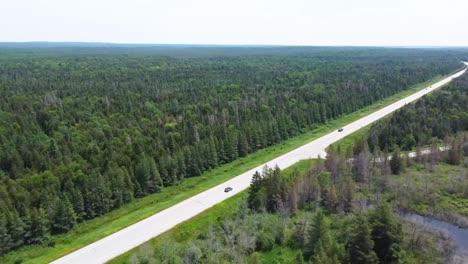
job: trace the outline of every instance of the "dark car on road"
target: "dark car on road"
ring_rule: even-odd
[[[337,130],[339,131],[337,132],[342,132],[343,130],[343,128],[341,128]]]
[[[226,193],[232,191],[232,187],[227,187],[224,189],[224,193],[225,191]]]

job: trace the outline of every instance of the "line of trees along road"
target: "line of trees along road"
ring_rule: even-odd
[[[407,106],[397,111],[390,117],[375,123],[371,128],[367,140],[371,149],[379,149],[393,151],[398,147],[402,150],[411,150],[417,147],[427,146],[438,142],[444,140],[446,146],[458,145],[454,140],[458,141],[462,140],[453,137],[459,132],[464,131],[468,131],[468,75],[465,74],[456,79],[441,90],[429,95],[424,96],[415,103]],[[460,161],[461,157],[457,156],[449,163],[457,165]],[[455,148],[452,152],[457,152]]]
[[[262,48],[201,48],[164,50],[147,48],[95,48],[15,49],[0,49],[0,254],[22,245],[45,242],[50,235],[66,232],[82,221],[100,216],[136,198],[150,194],[243,156],[287,139],[344,114],[349,113],[438,75],[450,73],[461,66],[453,52],[445,50],[352,49]]]

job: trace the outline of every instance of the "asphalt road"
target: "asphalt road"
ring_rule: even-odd
[[[465,69],[416,93],[356,121],[344,127],[342,132],[335,131],[324,136],[263,164],[219,185],[183,201],[154,215],[132,225],[54,261],[51,263],[58,264],[66,263],[69,264],[85,264],[103,263],[112,259],[160,234],[185,221],[218,203],[244,190],[249,187],[252,175],[257,171],[261,171],[265,165],[271,167],[278,166],[282,169],[286,168],[301,160],[311,158],[317,158],[318,155],[325,156],[325,149],[331,144],[367,125],[381,118],[428,93],[440,87],[461,75],[467,70]],[[233,187],[232,191],[225,193],[223,189],[228,186]]]

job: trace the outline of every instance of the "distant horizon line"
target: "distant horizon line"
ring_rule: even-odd
[[[211,47],[367,47],[390,48],[468,48],[468,45],[397,45],[360,45],[340,44],[332,45],[298,44],[224,44],[202,43],[138,43],[116,42],[85,41],[0,41],[0,47],[6,45],[51,44],[57,46],[61,45],[94,46],[143,46],[188,46]]]

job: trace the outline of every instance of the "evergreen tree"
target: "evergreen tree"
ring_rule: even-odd
[[[30,228],[30,234],[29,238],[26,242],[26,243],[31,244],[38,244],[43,242],[48,239],[49,233],[49,229],[48,231],[49,223],[49,222],[47,214],[45,210],[41,208],[37,209],[34,208],[31,213],[30,220],[31,223]]]
[[[330,239],[330,231],[329,222],[327,218],[320,208],[314,215],[311,221],[311,224],[309,228],[308,237],[308,242],[305,250],[306,256],[310,257],[315,254],[319,246],[319,241],[323,244],[328,244]]]
[[[305,262],[304,263],[304,258],[302,252],[303,251],[298,251],[295,256],[294,260],[294,264],[304,264]]]
[[[261,189],[263,185],[263,178],[261,174],[257,171],[256,171],[253,176],[251,181],[248,198],[247,197],[248,207],[254,210],[258,210],[260,206],[258,194]]]
[[[371,230],[366,220],[363,216],[359,216],[354,219],[350,230],[348,233],[349,237],[346,244],[346,248],[349,256],[350,264],[377,264],[379,261],[377,256],[373,250],[374,246],[374,243],[371,237]]]
[[[162,188],[163,184],[163,183],[158,170],[155,162],[153,158],[149,157],[146,157],[145,161],[144,161],[146,165],[144,166],[148,169],[145,171],[149,173],[148,177],[146,177],[147,181],[146,185],[146,189],[148,193],[152,193],[157,192]]]
[[[306,248],[306,244],[309,234],[308,235],[309,229],[309,220],[310,220],[307,214],[302,214],[301,218],[298,219],[296,225],[295,224],[294,241],[295,245],[301,249],[305,249]]]
[[[218,166],[219,161],[218,158],[218,154],[215,141],[213,137],[210,137],[209,142],[209,166],[210,168],[214,168]]]
[[[7,252],[12,248],[14,243],[9,231],[6,217],[2,214],[0,212],[0,254]]]
[[[281,170],[276,166],[274,170],[269,170],[269,173],[265,177],[264,182],[265,180],[266,193],[267,197],[266,198],[266,207],[267,211],[271,212],[275,212],[280,206],[283,202],[283,199],[285,195],[285,183],[283,178],[281,175]]]
[[[25,223],[16,210],[15,210],[8,215],[7,216],[7,225],[8,233],[11,238],[11,248],[15,248],[24,244],[25,242],[25,237],[27,236],[28,228]]]
[[[187,150],[185,158],[186,162],[186,169],[189,176],[197,176],[201,175],[201,171],[198,163],[198,159],[193,154],[193,152]],[[166,175],[166,177],[163,176],[163,179],[164,185],[171,185],[171,183]],[[212,159],[210,163],[214,165],[215,159],[214,157],[217,157],[217,154],[213,153],[212,154]],[[160,168],[164,168],[165,171],[167,169],[166,168],[161,166],[165,166],[160,164]],[[162,170],[160,175],[165,175]]]
[[[239,131],[238,141],[238,145],[237,150],[238,148],[239,154],[238,152],[239,157],[243,157],[247,156],[249,152],[249,148],[247,139],[244,132],[243,134],[242,130],[240,133]]]
[[[309,233],[308,244],[305,253],[311,256],[313,263],[326,263],[337,264],[345,262],[346,258],[344,247],[336,240],[331,231],[330,226],[329,220],[320,209],[315,213],[312,219]]]
[[[151,175],[149,164],[145,155],[143,155],[145,154],[141,155],[135,169],[135,175],[139,184],[141,187],[144,194],[149,193],[148,189],[151,189],[155,186],[151,186],[152,184],[150,183],[152,183],[150,179]]]
[[[62,159],[62,155],[59,149],[55,140],[53,139],[51,139],[49,145],[49,157],[54,159],[56,160],[60,160]]]
[[[400,174],[403,170],[404,168],[403,163],[403,159],[401,158],[401,154],[398,147],[396,147],[394,152],[390,161],[390,165],[391,171],[393,174]]]
[[[458,165],[461,161],[463,156],[463,150],[462,145],[463,147],[463,141],[457,138],[451,138],[450,140],[446,140],[451,143],[447,145],[449,145],[449,149],[447,155],[447,163],[454,165]]]
[[[375,208],[369,215],[369,222],[371,226],[371,236],[374,243],[374,250],[378,257],[381,263],[398,263],[401,257],[402,238],[403,234],[401,225],[392,213],[389,206],[386,204],[382,204]]]
[[[76,224],[76,217],[75,213],[71,204],[67,198],[63,198],[55,200],[55,206],[52,218],[51,227],[53,234],[63,233],[68,231],[73,228]]]
[[[322,264],[341,264],[342,262],[340,259],[340,254],[342,250],[339,246],[336,241],[331,241],[319,240],[318,243],[316,247],[314,256],[312,257],[312,261],[313,263]]]

